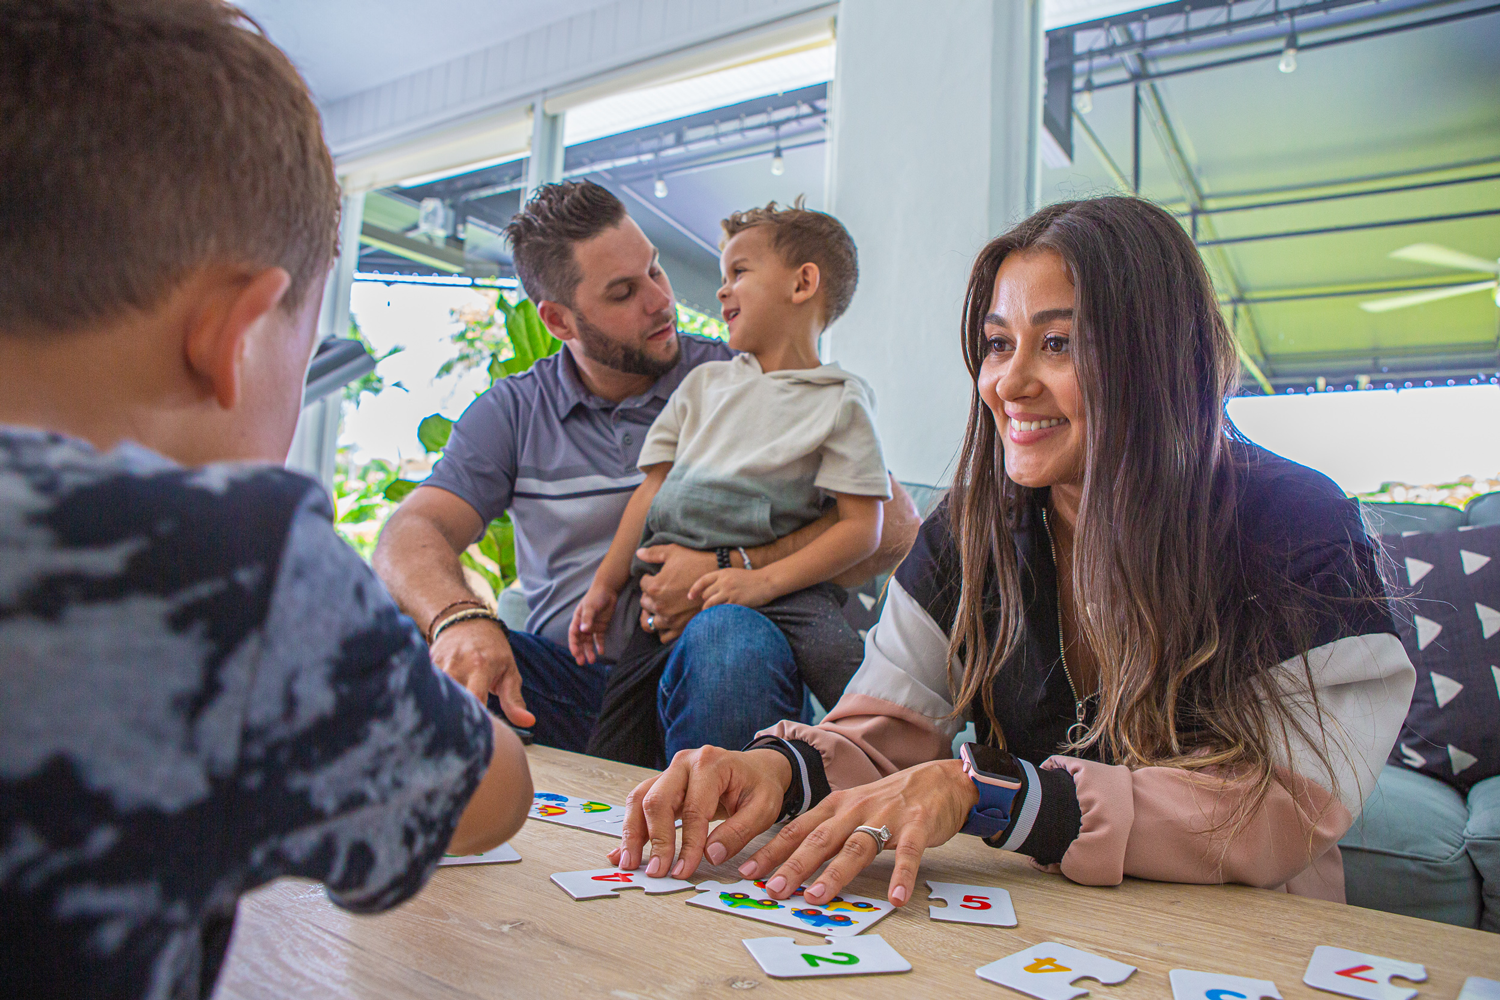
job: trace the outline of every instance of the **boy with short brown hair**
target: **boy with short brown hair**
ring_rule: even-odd
[[[337,244],[338,190],[315,108],[294,68],[237,9],[219,0],[0,0],[0,497],[0,921],[0,976],[14,993],[40,997],[207,997],[225,955],[239,894],[284,874],[320,879],[339,906],[370,911],[391,907],[419,890],[446,849],[468,854],[498,845],[523,823],[532,790],[520,744],[467,693],[432,668],[419,634],[332,526],[328,497],[316,483],[280,469],[296,423],[326,275]]]
[[[768,206],[730,215],[723,223],[721,304],[731,347],[743,352],[729,361],[703,363],[685,377],[648,433],[638,461],[647,478],[632,496],[613,543],[574,614],[569,643],[581,663],[597,655],[619,593],[633,575],[652,568],[631,559],[637,547],[671,543],[717,553],[719,569],[702,576],[689,593],[707,606],[729,603],[755,608],[777,625],[790,645],[802,680],[825,705],[835,702],[862,660],[863,644],[841,615],[843,592],[827,581],[866,558],[880,543],[883,503],[891,494],[874,421],[873,393],[864,381],[835,364],[821,364],[817,350],[819,335],[848,307],[858,277],[854,242],[836,218],[804,209],[800,201],[790,209]],[[654,693],[665,661],[660,643],[639,625],[610,675],[590,753],[650,766],[665,763]],[[764,568],[750,565],[745,549],[772,543],[816,519],[830,500],[838,506],[839,521],[802,550]]]

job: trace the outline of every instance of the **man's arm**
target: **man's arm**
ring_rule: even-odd
[[[643,560],[661,564],[663,569],[642,579],[642,610],[655,615],[657,628],[664,642],[674,640],[701,607],[699,602],[689,600],[686,593],[698,579],[718,568],[714,555],[674,545],[650,547],[638,553]],[[834,583],[848,587],[856,586],[898,565],[915,541],[921,520],[913,501],[894,476],[890,476],[891,498],[882,504],[883,525],[880,544],[872,555],[832,579]],[[748,550],[752,565],[757,568],[779,561],[805,547],[838,522],[837,513],[830,511],[815,521],[768,545]],[[740,566],[739,555],[734,554],[731,563]]]
[[[471,505],[454,494],[436,487],[418,486],[386,521],[371,562],[398,606],[424,630],[429,628],[435,615],[456,601],[479,600],[465,582],[459,556],[485,528],[481,516]],[[431,650],[432,661],[482,701],[495,692],[509,721],[526,728],[536,723],[521,697],[520,677],[503,630],[486,619],[472,619],[451,625]]]

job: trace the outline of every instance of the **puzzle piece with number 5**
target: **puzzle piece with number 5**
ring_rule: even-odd
[[[1427,973],[1422,965],[1330,946],[1316,946],[1302,981],[1311,987],[1364,1000],[1411,1000],[1417,996],[1418,990],[1393,985],[1390,981],[1393,976],[1416,982],[1426,981]]]
[[[979,977],[1043,1000],[1070,1000],[1085,995],[1090,991],[1074,985],[1074,980],[1090,977],[1104,984],[1117,984],[1123,982],[1133,974],[1135,967],[1054,942],[1045,942],[1025,949],[976,970]]]
[[[686,901],[690,904],[763,921],[792,929],[817,932],[831,938],[856,935],[887,915],[894,908],[886,901],[846,894],[838,895],[826,905],[819,906],[800,899],[801,889],[786,900],[771,899],[761,884],[743,880],[732,884],[704,882],[695,886],[702,894]]]
[[[777,978],[804,978],[900,972],[910,971],[911,965],[877,934],[841,939],[830,938],[828,944],[811,946],[798,944],[791,938],[744,939],[743,943],[767,975]]]
[[[570,872],[554,873],[550,879],[576,900],[616,895],[622,889],[641,887],[648,894],[664,894],[694,888],[693,884],[681,879],[648,877],[643,872],[625,871],[615,868]]]
[[[975,885],[940,882],[928,880],[929,900],[946,900],[946,907],[929,906],[929,917],[933,920],[1011,927],[1018,925],[1009,892],[1004,889]]]

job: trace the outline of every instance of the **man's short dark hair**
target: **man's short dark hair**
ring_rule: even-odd
[[[510,244],[517,273],[527,294],[534,302],[551,301],[572,307],[574,295],[582,276],[573,250],[574,244],[590,239],[620,224],[626,216],[625,205],[608,189],[587,180],[542,185],[504,230]]]
[[[323,280],[337,246],[339,191],[318,113],[297,70],[248,17],[224,0],[0,0],[0,300],[0,330],[60,331],[114,318],[132,309],[149,310],[196,270],[215,264],[285,268],[292,281],[282,307],[294,311]]]
[[[847,310],[857,285],[858,266],[856,245],[843,225],[834,216],[804,208],[804,197],[799,195],[791,207],[781,208],[774,200],[765,206],[733,213],[721,222],[723,233],[721,250],[734,235],[761,225],[771,230],[771,245],[787,267],[797,268],[808,262],[818,266],[827,309],[826,324],[831,324]]]

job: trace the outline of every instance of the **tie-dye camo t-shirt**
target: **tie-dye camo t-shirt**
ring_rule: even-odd
[[[490,722],[478,702],[432,667],[419,635],[354,551],[336,537],[325,492],[313,481],[271,467],[213,466],[189,470],[129,444],[104,455],[75,440],[35,431],[0,427],[0,977],[7,993],[32,997],[207,997],[223,959],[238,895],[279,875],[321,879],[334,903],[360,911],[382,910],[415,894],[434,869],[493,750]]]

